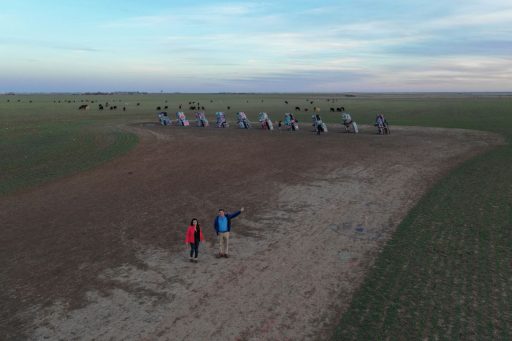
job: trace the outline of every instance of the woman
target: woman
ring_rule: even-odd
[[[204,241],[204,237],[197,219],[193,218],[187,230],[185,243],[189,243],[191,247],[190,254],[190,261],[197,263],[198,251],[200,241]]]

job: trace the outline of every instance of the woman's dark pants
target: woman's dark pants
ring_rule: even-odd
[[[199,243],[190,243],[191,248],[190,252],[190,256],[192,259],[193,255],[195,259],[196,258],[198,257],[198,251]]]

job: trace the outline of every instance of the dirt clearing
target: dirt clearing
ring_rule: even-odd
[[[152,123],[128,127],[141,136],[141,143],[129,154],[92,171],[0,199],[0,218],[2,222],[1,265],[2,306],[0,328],[6,337],[81,339],[294,340],[320,338],[330,335],[333,323],[348,305],[352,294],[384,244],[408,210],[437,179],[463,160],[503,142],[499,136],[474,131],[393,127],[393,135],[377,136],[372,127],[362,127],[363,133],[356,135],[341,133],[341,128],[333,126],[328,134],[317,136],[306,127],[297,132],[203,128],[160,127]],[[233,221],[229,259],[216,259],[217,243],[212,223],[218,208],[234,211],[243,206],[247,210]],[[188,263],[188,249],[184,243],[186,228],[192,217],[198,218],[204,229],[206,242],[200,245],[199,264]]]

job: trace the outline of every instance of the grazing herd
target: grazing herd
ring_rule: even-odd
[[[194,111],[196,110],[201,111],[205,111],[206,107],[199,102],[195,101],[188,101],[188,109]],[[98,110],[102,111],[106,108],[113,110],[117,110],[117,105],[109,105],[108,101],[104,106],[101,102],[98,106]],[[295,106],[294,110],[298,112],[302,111],[306,112],[310,111],[310,108],[298,106]],[[330,109],[331,112],[343,112],[345,108],[341,107],[334,108],[332,106]],[[155,108],[158,111],[170,109],[168,105],[164,106],[160,105]],[[78,110],[89,110],[89,105],[84,104],[79,106]],[[320,107],[314,107],[312,109],[313,112],[320,112]],[[311,100],[307,99],[305,100],[310,104],[314,104],[315,102]],[[184,104],[179,104],[178,109],[182,110]],[[227,105],[227,110],[231,110],[231,105]],[[285,99],[284,103],[289,105],[289,101]],[[139,106],[142,104],[138,101],[135,106]],[[123,111],[127,110],[126,106],[124,106]],[[210,100],[210,103],[213,103],[213,100]],[[165,104],[169,101],[165,100]],[[248,99],[245,103],[249,103]],[[262,104],[265,100],[261,100]],[[331,100],[327,99],[328,103]],[[335,102],[334,98],[332,101]]]

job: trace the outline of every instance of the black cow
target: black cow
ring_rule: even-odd
[[[195,110],[196,108],[196,106],[190,106],[189,109],[191,110]]]
[[[167,104],[165,107],[164,105],[164,109],[168,109],[168,108]]]
[[[179,107],[179,109],[182,109],[182,104],[180,104]]]
[[[227,110],[230,110],[232,108],[229,106],[227,106]]]
[[[335,108],[332,108],[331,106],[330,111],[331,112],[335,112]]]
[[[295,111],[301,111],[301,109],[298,105],[296,108],[295,106]]]
[[[139,106],[140,106],[140,102],[137,102],[136,105]]]
[[[156,108],[157,111],[161,110],[161,108],[162,107],[158,106]]]
[[[123,111],[126,111],[126,107],[124,105],[123,107]]]
[[[86,110],[90,107],[86,104],[82,104],[84,105],[80,105],[78,109],[81,110]]]
[[[104,109],[103,105],[101,104],[99,104],[98,108],[100,111]]]
[[[283,101],[286,103],[284,104],[289,104],[287,100]]]

